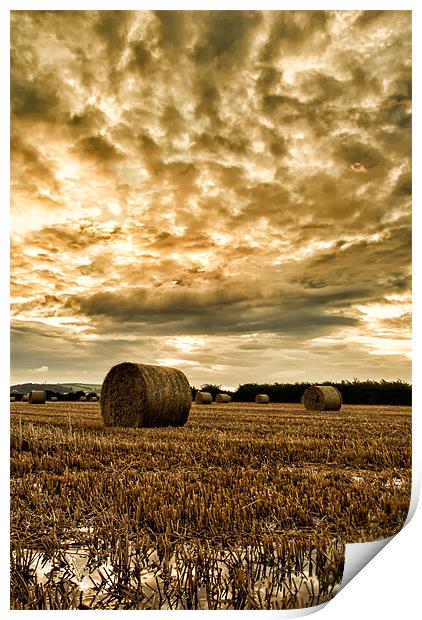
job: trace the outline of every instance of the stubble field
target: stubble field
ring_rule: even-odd
[[[405,522],[410,500],[411,470],[411,415],[409,407],[343,406],[340,412],[306,412],[302,405],[232,403],[192,407],[187,424],[181,428],[136,429],[104,428],[98,403],[58,402],[41,405],[11,403],[11,609],[265,609],[302,607],[319,604],[334,595],[342,578],[345,543],[377,540],[395,534]]]

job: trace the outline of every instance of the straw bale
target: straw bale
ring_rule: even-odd
[[[30,394],[29,395],[29,402],[33,404],[45,404],[46,400],[46,392],[41,390],[32,390]]]
[[[55,402],[59,401],[58,400],[58,397],[56,396],[52,396],[50,399],[50,401]]]
[[[342,399],[341,394],[338,389],[332,386],[312,386],[305,390],[303,404],[307,410],[320,411],[336,411],[340,409],[342,404]]]
[[[101,413],[105,426],[142,427],[183,426],[187,421],[191,405],[191,389],[187,378],[180,370],[168,367],[125,362],[112,367],[104,379],[101,391]]]
[[[230,395],[222,393],[218,393],[216,396],[215,401],[217,403],[230,403],[231,401],[232,400]]]
[[[207,392],[197,392],[195,398],[195,403],[198,404],[211,404],[212,402],[212,397],[211,393]]]
[[[10,402],[15,402],[16,398],[13,396],[10,397]]]
[[[257,394],[255,398],[255,403],[262,404],[268,404],[270,401],[269,396],[266,394]]]

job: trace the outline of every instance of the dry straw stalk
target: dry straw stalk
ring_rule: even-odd
[[[45,404],[46,400],[46,393],[45,391],[37,390],[32,390],[29,396],[29,402],[33,404]]]
[[[215,402],[218,403],[230,403],[232,399],[231,400],[231,396],[227,394],[220,393],[216,395]]]
[[[110,369],[104,380],[101,392],[101,412],[104,423],[108,426],[141,427],[183,426],[187,421],[191,405],[191,388],[185,375],[178,369],[167,367],[126,362],[117,365]]]
[[[195,403],[198,404],[211,404],[212,402],[212,397],[211,393],[207,392],[197,392],[195,396]]]
[[[255,403],[262,404],[268,404],[270,401],[269,396],[266,394],[257,394],[255,398]]]
[[[334,386],[313,386],[305,390],[303,397],[303,404],[307,410],[316,411],[335,411],[340,410],[342,403],[341,393]]]

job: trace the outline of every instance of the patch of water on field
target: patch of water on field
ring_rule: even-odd
[[[390,480],[388,480],[383,484],[384,488],[399,488],[403,486],[404,482],[404,480],[398,477],[395,477]],[[368,483],[368,479],[367,481],[363,476],[355,475],[351,475],[350,478],[351,481],[356,484],[363,482]]]
[[[404,481],[400,478],[396,477],[391,480],[392,481],[387,481],[384,486],[386,487],[384,488],[394,488],[392,487],[400,488],[402,485],[403,487]]]
[[[252,598],[259,608],[281,607],[284,600],[294,601],[294,607],[304,607],[330,600],[336,593],[341,583],[331,583],[327,592],[327,582],[323,593],[319,579],[315,574],[310,575],[309,567],[316,559],[316,551],[301,560],[300,565],[281,576],[284,567],[280,564],[278,574],[273,563],[276,555],[269,559],[269,564],[251,563],[251,548],[247,547],[237,553],[233,564],[233,553],[223,549],[217,552],[208,588],[201,583],[187,545],[182,547],[188,561],[173,554],[167,561],[161,561],[156,550],[152,548],[147,550],[148,566],[143,568],[136,566],[137,576],[135,581],[134,574],[135,562],[132,557],[129,562],[130,584],[139,595],[142,609],[189,609],[188,600],[196,599],[196,609],[232,609],[236,593],[233,584],[233,570],[237,571],[237,578],[248,580],[248,599]],[[37,583],[50,585],[65,580],[79,589],[80,595],[79,600],[87,607],[95,608],[98,603],[106,599],[119,583],[119,575],[109,558],[94,568],[89,564],[89,549],[69,539],[59,561],[54,562],[41,553],[23,549],[21,553],[29,555],[28,569]],[[91,533],[94,528],[84,527],[79,530],[84,533]],[[254,582],[253,575],[260,575]]]
[[[151,549],[149,554],[149,564],[156,568],[146,567],[139,572],[134,587],[141,595],[142,605],[148,609],[186,609],[188,597],[184,590],[197,600],[197,609],[211,609],[216,602],[223,609],[233,609],[232,603],[235,593],[232,584],[233,565],[229,568],[228,558],[222,550],[215,563],[214,572],[216,578],[212,595],[200,581],[196,584],[196,570],[194,566],[187,567],[180,558],[173,555],[164,568],[156,551]],[[37,583],[50,585],[64,580],[74,585],[79,589],[81,602],[88,608],[93,601],[100,601],[106,597],[120,581],[112,562],[107,561],[94,568],[88,566],[89,558],[88,548],[74,546],[66,549],[59,564],[45,557],[42,553],[22,549],[23,553],[31,553],[28,569]],[[323,602],[333,597],[339,588],[339,584],[333,584],[329,592],[322,593],[318,578],[303,567],[286,575],[284,580],[274,579],[276,575],[265,565],[253,565],[253,574],[259,567],[261,578],[252,583],[245,566],[241,561],[236,570],[244,573],[244,578],[249,581],[249,596],[261,604],[261,608],[279,605],[287,598],[294,599],[296,607],[302,607]],[[179,596],[171,602],[166,601],[170,583],[178,590]],[[238,556],[245,559],[247,549]]]

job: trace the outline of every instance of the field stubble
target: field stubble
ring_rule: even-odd
[[[318,604],[334,594],[341,580],[345,543],[376,540],[396,533],[405,521],[410,499],[411,467],[411,419],[409,407],[344,406],[340,412],[305,412],[302,406],[244,404],[193,406],[187,425],[181,428],[128,429],[103,427],[97,403],[54,403],[43,405],[12,403],[11,499],[12,609],[50,608],[217,609],[289,608]]]

